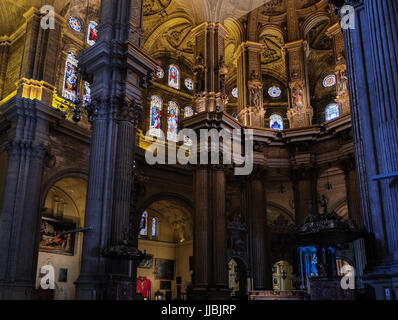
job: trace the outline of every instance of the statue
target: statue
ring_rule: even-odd
[[[204,64],[204,59],[201,53],[197,56],[196,60],[196,64],[194,68],[194,73],[196,77],[196,88],[197,92],[200,92],[204,90],[204,87],[205,73],[207,70],[206,66]]]
[[[322,198],[320,202],[322,210],[322,214],[325,215],[329,214],[328,213],[327,205],[327,201],[325,195],[322,195]]]

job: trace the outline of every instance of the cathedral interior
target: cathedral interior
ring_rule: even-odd
[[[395,300],[398,296],[398,3],[394,0],[330,0],[0,0],[0,299],[65,300],[366,300]],[[248,175],[234,175],[234,164],[148,164],[147,155],[156,143],[156,154],[173,145],[179,152],[191,154],[196,145],[187,135],[180,139],[182,129],[240,132],[246,137],[250,130],[253,144],[252,172]],[[351,5],[355,28],[342,28],[344,5]],[[54,286],[42,287],[50,266]]]

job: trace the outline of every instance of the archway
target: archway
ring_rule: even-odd
[[[69,177],[58,181],[49,189],[44,202],[43,214],[41,223],[39,251],[38,257],[37,268],[36,284],[38,299],[73,300],[75,297],[75,287],[74,283],[78,277],[80,272],[83,238],[83,233],[66,233],[83,227],[86,203],[86,199],[87,181],[81,178]],[[42,267],[49,265],[54,268],[54,280],[55,288],[52,290],[42,290],[40,283],[42,278],[46,272],[42,272]]]
[[[238,258],[234,258],[229,261],[228,266],[229,288],[233,299],[247,299],[247,272],[245,264]]]
[[[142,212],[139,230],[138,248],[147,255],[146,259],[139,264],[137,271],[137,295],[138,299],[150,300],[161,300],[186,299],[191,286],[193,266],[192,264],[193,248],[193,220],[191,210],[184,201],[172,197],[167,199],[155,200],[145,208]]]

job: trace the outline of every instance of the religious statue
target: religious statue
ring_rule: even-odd
[[[299,107],[303,106],[303,90],[300,85],[296,85],[293,89],[292,91],[293,99],[293,107]]]
[[[260,104],[260,99],[259,94],[258,90],[259,91],[257,87],[252,87],[250,90],[251,102],[251,106],[256,107],[258,107]]]
[[[196,64],[194,68],[194,73],[196,77],[196,86],[197,92],[200,92],[204,90],[204,87],[205,73],[207,70],[206,66],[204,64],[204,59],[201,53],[197,56],[196,60]]]
[[[346,75],[346,70],[342,70],[340,73],[339,90],[342,93],[347,91],[348,79]]]
[[[325,215],[329,214],[328,213],[327,205],[327,201],[325,195],[322,195],[322,198],[320,202],[322,210],[322,213]]]

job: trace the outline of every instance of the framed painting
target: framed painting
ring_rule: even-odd
[[[173,280],[174,278],[174,267],[175,265],[174,260],[159,259],[155,259],[155,279]]]
[[[51,218],[43,217],[41,222],[40,241],[40,251],[45,252],[56,254],[68,255],[72,256],[74,255],[75,237],[74,233],[64,233],[76,229],[76,223],[64,221]]]

